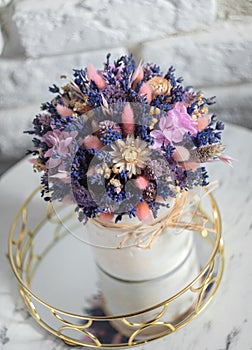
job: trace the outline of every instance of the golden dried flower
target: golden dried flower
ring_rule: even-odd
[[[154,98],[155,97],[158,95],[169,95],[172,88],[172,86],[170,82],[166,79],[162,77],[155,76],[146,83],[152,88],[152,93]]]

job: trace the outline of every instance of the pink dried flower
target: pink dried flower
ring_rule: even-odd
[[[147,85],[149,84],[143,83],[140,89],[139,94],[140,95],[145,95],[148,103],[150,103],[152,100],[152,90],[151,86]]]
[[[83,142],[85,147],[88,149],[95,148],[93,149],[98,149],[98,150],[102,148],[103,146],[102,142],[101,142],[97,136],[89,135],[85,137]]]
[[[78,132],[76,131],[70,132],[62,132],[57,129],[53,129],[55,130],[47,132],[42,138],[43,143],[44,142],[50,147],[45,154],[45,157],[51,157],[54,151],[57,151],[58,154],[64,155],[68,154],[70,151],[69,147],[73,139],[77,136]]]
[[[141,190],[147,189],[145,188],[149,185],[149,181],[146,177],[142,176],[138,176],[136,180],[135,181],[136,187],[137,187]]]
[[[59,115],[62,116],[66,117],[71,116],[72,116],[73,112],[73,111],[65,106],[58,104],[57,103],[56,109]]]
[[[232,161],[236,160],[235,159],[227,155],[223,154],[222,154],[217,157],[223,162],[232,167],[233,167],[232,162]]]
[[[89,64],[87,67],[87,73],[88,79],[93,81],[99,89],[100,90],[104,89],[106,87],[106,83],[102,76],[98,74],[97,70],[95,68],[92,64]]]
[[[132,76],[133,88],[136,88],[138,82],[143,80],[144,76],[144,72],[142,66],[142,65],[140,62],[139,64],[135,70]]]
[[[199,131],[201,131],[205,129],[209,124],[211,120],[211,116],[209,115],[203,115],[203,116],[197,119],[197,127]]]
[[[200,163],[194,162],[180,162],[179,164],[181,165],[183,169],[189,171],[187,170],[192,170],[194,171],[198,169],[201,165]]]
[[[136,205],[136,214],[140,221],[146,221],[150,220],[151,216],[151,212],[147,203],[145,202],[141,202]]]
[[[60,180],[64,183],[71,183],[70,173],[64,170],[59,170],[59,172],[53,175],[50,175],[51,178],[55,178]]]
[[[172,155],[173,159],[177,161],[178,162],[188,161],[190,157],[190,152],[185,147],[181,146],[176,146],[175,152]]]
[[[124,108],[122,116],[122,121],[123,127],[122,125],[123,133],[126,137],[126,135],[134,134],[135,125],[134,122],[134,114],[132,109],[129,103],[127,103]]]
[[[105,222],[111,221],[113,219],[114,215],[113,213],[100,213],[100,219]]]
[[[154,142],[153,149],[160,149],[163,144],[167,145],[170,143],[177,143],[182,141],[185,134],[189,132],[195,137],[198,131],[197,128],[197,122],[191,118],[187,111],[186,107],[180,103],[176,103],[173,109],[168,112],[167,116],[162,116],[159,122],[159,126],[160,130],[155,130],[151,131],[150,135],[154,138]]]

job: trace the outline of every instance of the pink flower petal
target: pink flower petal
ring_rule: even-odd
[[[100,90],[104,89],[106,87],[106,83],[104,79],[99,75],[95,68],[92,64],[89,64],[87,67],[87,73],[88,79],[93,81]]]
[[[50,158],[47,163],[46,166],[47,164],[48,169],[51,169],[57,167],[62,161],[62,159],[60,158]]]
[[[170,142],[172,142],[173,138],[173,130],[171,129],[165,129],[163,132],[164,137]]]
[[[125,136],[129,134],[134,134],[135,127],[134,120],[134,114],[132,109],[129,103],[127,103],[124,108],[122,115],[122,121],[123,127],[122,125],[123,133]]]
[[[164,117],[164,116],[160,118],[159,125],[160,130],[163,131],[166,127],[167,117]]]
[[[46,151],[44,156],[47,158],[47,157],[51,157],[52,154],[54,150],[54,147],[51,148]]]
[[[140,95],[146,95],[147,101],[149,104],[152,100],[152,89],[148,84],[144,83],[143,83],[140,89],[139,94]]]
[[[204,116],[203,116],[197,119],[197,127],[199,131],[201,131],[205,129],[208,125],[210,123],[211,117],[210,115],[206,115]]]
[[[232,162],[233,161],[237,160],[227,155],[223,154],[222,154],[217,157],[223,162],[232,167],[233,167]]]
[[[192,170],[194,171],[198,169],[201,165],[200,163],[190,162],[181,162],[180,165],[184,168],[182,169],[188,170]]]
[[[73,112],[72,110],[66,107],[59,104],[57,104],[56,109],[59,115],[67,117],[70,116],[72,116]]]
[[[140,221],[146,221],[150,219],[151,217],[151,212],[147,203],[145,202],[141,202],[143,203],[138,203],[136,207],[136,214]]]
[[[184,133],[183,131],[185,130],[181,129],[178,129],[180,128],[175,127],[172,132],[172,141],[176,142],[174,143],[181,142],[183,139]]]
[[[102,144],[100,140],[99,140],[97,136],[89,135],[87,136],[86,136],[83,142],[86,148],[88,149],[93,148],[97,149],[101,149],[103,145]]]
[[[155,139],[163,139],[164,137],[163,133],[161,132],[163,131],[157,130],[152,130],[150,133],[151,136]]]
[[[62,172],[59,172],[56,174],[49,176],[52,178],[56,178],[62,180],[62,182],[66,183],[70,183],[71,182],[70,175],[70,174],[65,171],[60,171]]]
[[[181,146],[176,146],[175,152],[174,152],[172,156],[174,160],[176,160],[178,162],[182,162],[187,161],[190,157],[190,152],[185,147]]]
[[[135,88],[137,84],[137,82],[141,81],[143,79],[144,75],[143,68],[142,69],[142,65],[140,62],[139,64],[135,70],[132,76],[133,88]]]
[[[143,190],[148,186],[149,182],[149,180],[143,176],[138,176],[135,181],[135,183],[136,187],[137,187],[141,190]]]

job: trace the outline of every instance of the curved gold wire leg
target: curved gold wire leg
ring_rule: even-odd
[[[21,288],[20,287],[19,291],[23,299],[25,304],[32,315],[37,321],[40,321],[41,319],[37,311],[35,306],[31,300],[31,296],[29,294],[25,293],[23,289]]]
[[[223,240],[221,240],[218,251],[220,259],[220,263],[219,261],[220,266],[218,270],[218,275],[213,277],[214,269],[215,271],[217,255],[214,258],[209,265],[207,269],[207,273],[205,277],[202,281],[200,285],[197,287],[190,286],[190,290],[195,293],[199,293],[197,301],[194,307],[195,313],[197,314],[209,303],[218,287],[220,283],[222,277],[224,266],[224,259]],[[215,286],[211,287],[214,289],[213,290],[209,297],[205,300],[205,294],[208,288],[211,284],[215,284]]]
[[[57,319],[64,324],[64,325],[69,326],[76,328],[83,329],[88,328],[92,325],[93,321],[91,319],[87,319],[85,324],[76,324],[69,321],[65,319],[57,313],[54,309],[50,309],[51,314]],[[84,320],[83,318],[82,321]]]
[[[145,322],[145,324],[152,324],[158,321],[167,311],[168,307],[168,303],[163,306],[163,310],[154,318],[150,320]],[[137,323],[128,321],[126,318],[122,318],[122,322],[126,325],[130,327],[140,327],[144,324],[142,323]]]
[[[137,345],[137,342],[134,342],[134,339],[146,330],[149,329],[159,327],[165,327],[169,329],[170,331],[171,332],[166,332],[166,335],[171,334],[169,333],[175,332],[176,328],[170,323],[164,322],[155,322],[157,323],[146,324],[141,327],[134,332],[133,333],[130,337],[128,341],[129,346],[136,345]]]
[[[71,338],[66,337],[62,332],[62,331],[67,330],[76,331],[81,333],[86,336],[93,341],[96,346],[101,347],[102,347],[102,344],[97,337],[90,332],[84,329],[80,329],[79,327],[67,326],[63,326],[59,328],[57,332],[59,336],[63,336],[65,337],[64,341],[71,345],[75,345],[90,346],[90,344],[86,342],[77,341],[77,345],[75,340],[72,342]]]

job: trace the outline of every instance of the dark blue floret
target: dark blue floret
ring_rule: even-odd
[[[120,205],[127,197],[126,193],[124,189],[122,189],[120,193],[117,193],[115,187],[111,184],[106,187],[106,192],[109,197],[114,201]]]
[[[59,87],[57,87],[54,83],[52,87],[49,87],[49,91],[53,93],[59,93],[60,91]]]
[[[170,183],[166,183],[168,182],[163,178],[160,178],[157,184],[157,196],[161,196],[163,199],[167,199],[169,197],[174,197],[176,196],[174,192],[173,192],[169,186],[169,184],[172,185],[174,185],[173,181],[170,181]]]
[[[175,74],[174,74],[176,70],[173,66],[171,66],[168,71],[164,78],[168,80],[174,88],[175,87],[177,86],[177,81],[175,77]]]
[[[109,145],[119,139],[122,139],[122,137],[121,133],[119,133],[111,128],[107,128],[105,133],[100,137],[100,139],[104,145]]]
[[[209,127],[204,130],[198,133],[196,137],[193,137],[194,144],[198,147],[204,146],[208,144],[210,144],[219,143],[221,139],[221,132],[217,132],[211,127]]]
[[[161,148],[162,149],[164,153],[164,157],[168,160],[170,159],[175,150],[175,148],[170,142],[169,144],[165,146],[164,143]]]
[[[140,138],[150,145],[153,145],[154,141],[154,138],[150,135],[150,131],[148,127],[143,125],[137,125],[136,127],[135,134],[136,136],[140,136]]]
[[[220,121],[217,121],[216,124],[216,130],[224,130],[224,123]]]
[[[129,172],[128,170],[121,170],[119,174],[119,175],[121,179],[122,180],[126,182],[128,180],[128,176]]]

